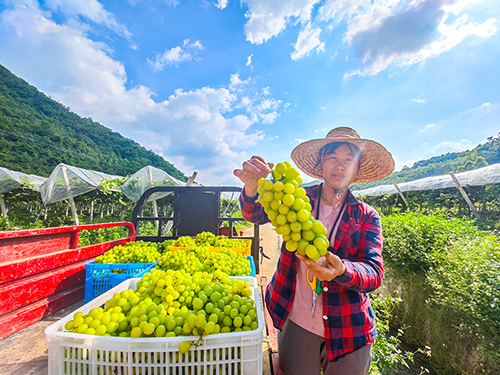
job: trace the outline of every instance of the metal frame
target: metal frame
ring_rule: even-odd
[[[172,192],[174,195],[174,202],[176,193],[211,193],[215,192],[219,194],[219,211],[220,213],[221,192],[241,192],[241,187],[231,186],[214,186],[210,187],[190,186],[158,186],[146,190],[136,204],[132,216],[132,222],[135,228],[137,241],[158,242],[162,242],[169,239],[174,239],[178,238],[176,229],[178,220],[178,214],[174,212],[173,216],[166,216],[144,217],[140,216],[143,209],[148,199],[152,194],[160,192]],[[245,236],[237,237],[244,239],[251,239],[252,243],[251,254],[254,258],[256,267],[256,273],[259,273],[259,267],[260,237],[259,225],[254,224],[254,237]],[[142,221],[153,221],[158,223],[158,234],[155,236],[139,236],[139,223]],[[243,218],[229,217],[217,217],[218,228],[220,228],[223,222],[229,221],[229,238],[233,238],[233,223],[244,220]],[[162,229],[165,223],[173,221],[172,231],[174,235],[170,236],[166,236],[162,235]]]

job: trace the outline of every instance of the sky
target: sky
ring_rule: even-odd
[[[349,126],[357,130],[361,137],[378,141],[391,151],[397,170],[433,156],[470,149],[500,132],[500,2],[496,0],[117,0],[0,0],[0,63],[13,73],[82,117],[89,117],[162,156],[187,176],[197,171],[196,181],[205,185],[242,185],[232,172],[253,155],[260,155],[270,162],[291,161],[290,154],[293,148],[305,140],[324,138],[333,127]],[[305,182],[312,180],[303,174]]]

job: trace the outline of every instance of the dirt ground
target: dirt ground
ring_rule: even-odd
[[[271,259],[268,259],[260,255],[260,269],[256,279],[258,279],[262,276],[266,276],[269,282],[276,269],[277,262],[279,258],[282,239],[276,232],[270,223],[260,226],[260,244],[263,248],[263,252]],[[254,227],[252,226],[244,230],[243,236],[253,236]]]

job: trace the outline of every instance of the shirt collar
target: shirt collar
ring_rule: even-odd
[[[321,190],[320,187],[323,183],[320,184],[316,185],[315,185],[306,189],[310,195],[312,208],[314,209],[315,206],[318,199],[319,194]],[[360,204],[359,200],[357,200],[351,192],[352,191],[348,190],[347,197],[347,206],[359,205]]]

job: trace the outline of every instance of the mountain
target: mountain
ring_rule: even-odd
[[[350,191],[366,189],[371,187],[412,181],[427,177],[443,175],[447,174],[451,172],[458,173],[483,167],[488,165],[500,163],[500,133],[496,135],[489,137],[486,142],[475,147],[474,149],[461,152],[449,153],[424,160],[415,162],[412,167],[404,167],[401,171],[395,172],[383,179],[374,182],[354,184],[350,186]]]
[[[130,175],[145,166],[150,165],[163,170],[170,175],[182,181],[186,181],[187,177],[166,160],[132,140],[122,136],[90,118],[82,118],[68,108],[50,98],[0,65],[0,166],[16,171],[43,176],[48,176],[56,165],[63,163],[82,168],[104,172],[109,174],[125,176]]]

